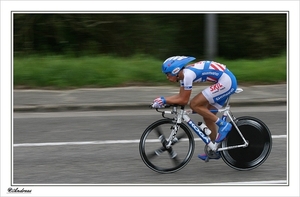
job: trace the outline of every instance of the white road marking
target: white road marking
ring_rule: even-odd
[[[49,146],[58,146],[77,145],[97,145],[116,144],[124,144],[139,143],[140,140],[138,139],[134,140],[113,140],[95,141],[77,142],[57,142],[39,143],[26,143],[14,144],[13,147],[32,147]],[[285,135],[273,135],[272,138],[275,139],[283,138],[287,138],[287,136]],[[200,141],[202,139],[198,138],[193,139],[196,141]],[[151,142],[157,142],[160,140],[151,140]]]
[[[122,144],[135,143],[139,143],[139,140],[108,140],[104,141],[95,141],[77,142],[58,142],[40,143],[30,143],[14,144],[14,147],[26,147],[43,146],[57,146],[74,145],[93,145],[98,144],[96,145],[111,144]]]
[[[272,139],[281,138],[287,138],[287,135],[274,135],[273,134]]]

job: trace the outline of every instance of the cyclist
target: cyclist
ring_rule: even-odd
[[[204,122],[211,131],[210,138],[214,141],[219,143],[225,138],[231,129],[232,125],[216,116],[216,113],[212,113],[209,109],[219,109],[224,105],[228,97],[235,92],[237,86],[237,82],[235,77],[229,69],[227,69],[225,65],[212,61],[200,61],[193,64],[187,64],[196,59],[197,58],[186,56],[174,56],[164,60],[162,67],[162,72],[166,74],[168,80],[172,82],[180,82],[180,89],[178,94],[173,96],[165,97],[162,96],[155,99],[152,105],[153,108],[161,108],[168,104],[172,104],[185,105],[189,103],[193,82],[204,82],[206,81],[214,83],[214,84],[206,88],[194,97],[190,102],[191,109],[203,117]],[[207,156],[206,154],[198,155],[201,160],[206,160]],[[220,159],[220,154],[219,156],[215,159]],[[216,125],[219,127],[218,132]]]

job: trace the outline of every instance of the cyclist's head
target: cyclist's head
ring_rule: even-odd
[[[170,57],[163,62],[162,68],[162,72],[168,75],[175,76],[177,76],[181,69],[182,70],[186,64],[194,60],[195,59],[194,57],[182,56],[173,56],[171,57]]]

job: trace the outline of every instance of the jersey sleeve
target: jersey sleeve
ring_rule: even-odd
[[[192,90],[193,82],[196,77],[196,74],[192,71],[188,69],[185,69],[184,72],[184,79],[182,80],[181,87],[184,87],[184,90]]]

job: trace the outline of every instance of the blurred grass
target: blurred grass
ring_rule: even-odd
[[[245,84],[269,84],[286,83],[287,79],[287,62],[286,55],[280,55],[282,56],[270,58],[258,60],[237,60],[231,61],[222,59],[218,59],[218,61],[226,65],[235,75],[239,83]]]
[[[164,60],[159,60],[143,55],[138,55],[128,58],[124,58],[109,56],[102,56],[73,58],[64,56],[47,56],[43,57],[39,56],[19,57],[14,57],[13,73],[13,82],[15,88],[31,88],[54,89],[67,89],[87,87],[94,88],[110,87],[136,85],[171,85],[161,71],[161,65]],[[236,75],[239,84],[268,84],[285,83],[287,70],[286,61],[286,55],[260,60],[234,60],[216,59],[216,61],[224,64]]]

